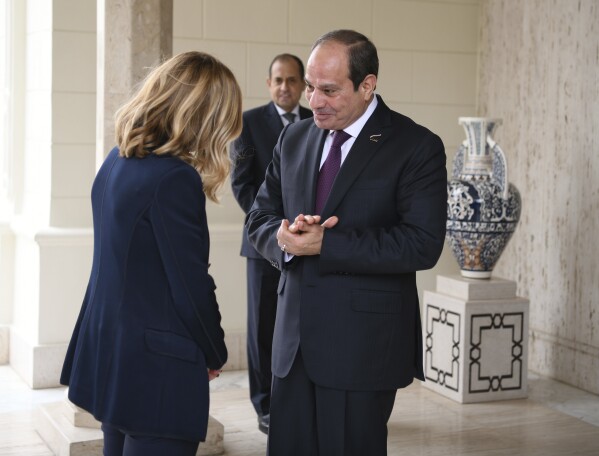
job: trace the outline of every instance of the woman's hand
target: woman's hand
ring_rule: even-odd
[[[219,376],[222,371],[223,370],[220,370],[208,369],[208,377],[209,381],[211,381]]]

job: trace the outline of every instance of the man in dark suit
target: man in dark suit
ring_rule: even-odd
[[[272,162],[247,219],[249,238],[260,254],[281,270],[277,316],[273,344],[271,423],[268,445],[270,456],[377,456],[386,455],[387,425],[397,390],[410,384],[415,377],[423,380],[421,325],[415,271],[434,267],[443,248],[446,217],[446,175],[444,147],[439,137],[401,114],[391,111],[375,93],[379,63],[375,46],[363,35],[346,29],[323,35],[314,45],[306,68],[306,96],[314,114],[314,121],[302,121],[284,128],[276,145]]]
[[[311,117],[311,111],[300,106],[299,102],[304,86],[304,66],[299,58],[290,54],[281,54],[274,58],[269,68],[267,83],[272,101],[268,104],[243,112],[243,130],[241,136],[232,144],[231,153],[234,165],[231,177],[232,187],[235,198],[243,210],[247,214],[264,179],[266,169],[272,158],[273,150],[279,135],[284,126],[295,121]],[[250,390],[250,398],[258,416],[259,429],[263,432],[268,433],[271,384],[271,351],[277,300],[276,288],[281,274],[253,248],[247,238],[247,232],[244,228],[241,251],[241,255],[247,257],[247,289],[248,309],[247,332],[247,349]]]

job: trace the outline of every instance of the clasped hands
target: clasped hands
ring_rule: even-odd
[[[317,215],[309,215],[299,214],[291,225],[287,219],[282,220],[280,227],[277,233],[277,239],[279,247],[285,252],[297,256],[316,255],[320,254],[325,229],[329,229],[335,226],[338,222],[338,217],[332,216],[320,225],[321,216]]]

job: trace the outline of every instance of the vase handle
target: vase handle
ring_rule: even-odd
[[[507,199],[509,187],[507,173],[507,167],[505,154],[499,145],[494,141],[489,134],[487,137],[487,143],[491,150],[493,155],[492,176],[492,180],[499,186],[503,199]]]
[[[457,151],[453,160],[452,175],[452,179],[459,179],[461,174],[463,173],[465,154],[468,148],[468,143],[465,139],[459,147]]]

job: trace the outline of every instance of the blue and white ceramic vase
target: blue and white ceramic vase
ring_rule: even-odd
[[[485,279],[490,277],[494,267],[515,229],[520,217],[521,209],[521,199],[517,188],[508,182],[506,160],[504,153],[492,137],[495,127],[501,123],[501,119],[461,117],[458,122],[464,127],[467,138],[459,148],[454,159],[452,177],[448,183],[447,226],[446,238],[460,266],[462,277]]]

